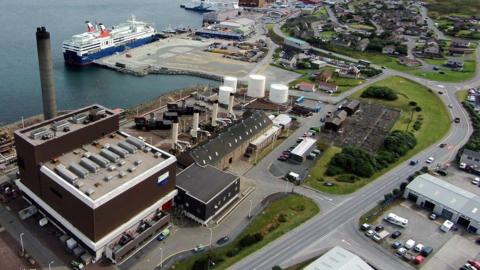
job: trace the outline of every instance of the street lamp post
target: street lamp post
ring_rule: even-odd
[[[21,253],[23,257],[24,254],[24,246],[23,239],[24,233],[22,233],[24,232],[20,233],[20,237],[21,247],[22,252]]]
[[[210,231],[210,236],[209,247],[211,248],[212,247],[213,233],[213,229],[212,228],[208,228]]]
[[[251,199],[248,201],[250,202],[250,206],[249,211],[248,218],[251,218],[251,214],[252,208],[253,203]]]
[[[164,267],[163,266],[163,250],[164,249],[160,248],[161,256],[160,264],[160,268]]]
[[[56,261],[53,260],[51,261],[50,261],[48,265],[48,269],[51,270],[51,265]]]

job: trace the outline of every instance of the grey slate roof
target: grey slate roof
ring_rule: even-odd
[[[407,190],[410,190],[446,207],[451,209],[480,223],[480,196],[479,196],[435,177],[429,174],[424,174],[419,176],[418,176],[407,186]]]
[[[335,246],[326,253],[316,260],[305,267],[304,270],[372,270],[374,269],[370,266],[358,256],[338,246]]]
[[[186,191],[190,195],[206,203],[231,184],[238,179],[238,176],[222,171],[210,165],[208,165],[203,167],[196,164],[193,164],[181,172],[177,175],[176,182],[177,187]]]
[[[214,165],[224,157],[246,141],[249,141],[262,131],[267,126],[272,124],[272,122],[264,112],[260,111],[255,111],[245,118],[229,127],[216,137],[212,138],[206,143],[190,151],[190,154],[196,163],[202,166],[209,164]]]
[[[475,151],[468,149],[464,149],[463,153],[461,154],[464,155],[474,158],[480,159],[480,153],[479,151]]]

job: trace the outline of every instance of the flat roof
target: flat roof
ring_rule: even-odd
[[[335,246],[326,253],[305,267],[304,270],[375,270],[358,256],[343,248],[338,246]]]
[[[113,190],[156,167],[155,172],[164,168],[160,164],[173,156],[156,148],[154,149],[139,139],[130,136],[121,132],[116,132],[107,135],[95,141],[58,156],[54,161],[49,161],[42,165],[49,170],[41,170],[50,177],[53,175],[62,179],[65,183],[81,192],[94,201]],[[131,139],[144,144],[143,151],[139,147],[132,144]],[[127,145],[127,148],[134,149],[134,153],[130,152],[120,145]],[[107,163],[99,162],[94,158],[96,157]],[[122,154],[118,154],[119,150]],[[71,181],[74,177],[75,181]]]
[[[480,196],[474,194],[468,191],[428,174],[423,174],[416,177],[407,187],[407,189],[428,198],[428,199],[451,209],[480,223]]]
[[[289,40],[298,44],[308,44],[307,42],[296,38],[290,37],[286,37],[285,40]]]
[[[277,116],[272,120],[274,125],[284,125],[284,126],[289,124],[292,120],[292,119],[289,115],[285,114],[280,114]]]
[[[117,113],[109,109],[97,104],[91,105],[71,112],[22,129],[15,131],[16,134],[33,145],[39,145],[51,139],[55,139],[66,134],[93,124],[95,121],[92,115],[98,113],[98,119],[105,119],[113,116]]]
[[[292,150],[291,154],[302,156],[306,153],[305,152],[309,150],[317,141],[318,140],[314,139],[306,137],[306,138],[302,139],[304,140]]]
[[[194,163],[178,174],[176,180],[176,184],[178,188],[185,190],[187,194],[205,203],[207,203],[223,190],[239,179],[239,177],[235,175],[222,171],[211,165],[201,166]]]

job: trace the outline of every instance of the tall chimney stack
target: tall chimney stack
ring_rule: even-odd
[[[56,101],[55,88],[53,74],[53,65],[51,53],[50,33],[43,26],[37,28],[36,34],[37,48],[40,76],[41,86],[42,90],[43,112],[45,120],[50,119],[56,117]]]
[[[232,93],[230,93],[228,107],[228,113],[230,113],[233,117],[234,113],[233,111],[234,101],[234,94]]]
[[[198,137],[199,121],[199,112],[194,112],[193,117],[193,124],[191,132],[191,136],[194,138],[196,138]]]
[[[174,119],[173,121],[172,128],[172,148],[175,149],[178,141],[178,136],[179,126],[178,119]]]
[[[214,101],[212,113],[212,121],[211,125],[214,127],[218,126],[217,125],[217,120],[218,108],[219,104],[218,106],[218,101]]]

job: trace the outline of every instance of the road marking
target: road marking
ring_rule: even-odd
[[[347,241],[343,239],[341,241],[351,246],[353,245]]]

